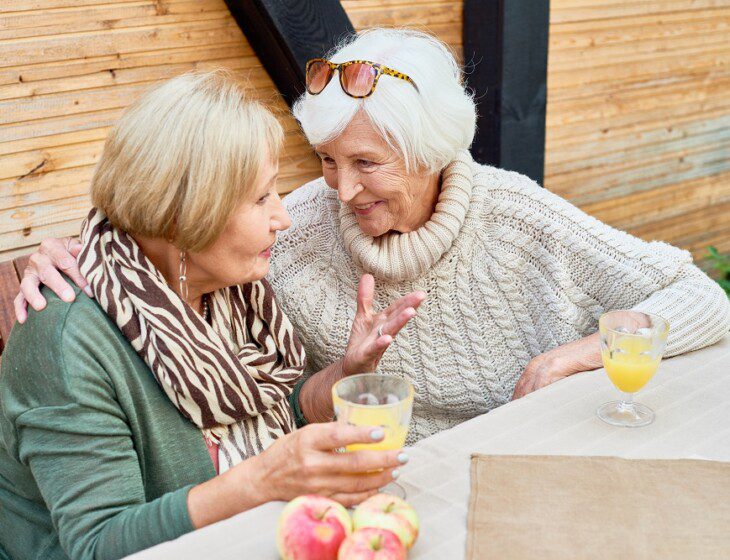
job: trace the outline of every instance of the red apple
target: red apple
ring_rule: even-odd
[[[367,527],[355,531],[345,539],[340,548],[337,560],[405,560],[407,556],[407,551],[397,536],[389,530],[371,527]]]
[[[277,533],[277,548],[283,560],[336,560],[339,548],[344,539],[352,533],[352,522],[346,509],[336,501],[318,495],[304,495],[294,499],[285,506],[279,518]]]
[[[365,527],[374,527],[386,529],[396,534],[406,549],[411,549],[418,535],[419,527],[419,519],[414,509],[407,502],[396,496],[381,493],[371,497],[360,504],[355,510],[353,516],[353,525],[356,530]]]

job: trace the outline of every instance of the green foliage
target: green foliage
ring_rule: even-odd
[[[716,270],[719,277],[717,281],[730,298],[730,254],[720,254],[715,247],[711,246],[708,249],[708,253],[707,258],[711,268]]]

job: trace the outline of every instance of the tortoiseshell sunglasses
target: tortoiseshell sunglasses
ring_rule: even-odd
[[[407,75],[377,63],[363,60],[354,60],[341,63],[334,63],[322,58],[308,60],[306,67],[306,90],[312,95],[316,95],[322,92],[332,79],[335,71],[339,69],[340,84],[343,91],[351,97],[360,99],[369,97],[374,92],[381,74],[386,74],[409,82],[419,91],[414,81]]]

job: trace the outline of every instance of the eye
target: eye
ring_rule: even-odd
[[[334,159],[329,156],[320,156],[320,158],[323,164],[327,166],[333,166],[336,164],[335,163]]]
[[[375,164],[374,162],[369,160],[363,159],[358,159],[357,162],[359,166],[366,168],[374,166]]]
[[[260,198],[258,200],[256,203],[258,205],[264,205],[270,196],[270,193],[268,193],[266,194]]]

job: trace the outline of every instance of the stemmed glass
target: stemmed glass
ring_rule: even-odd
[[[633,401],[633,394],[638,391],[653,377],[659,366],[666,344],[669,326],[667,321],[656,315],[633,311],[612,311],[602,315],[599,320],[599,327],[602,361],[609,378],[616,388],[624,393],[622,400],[605,403],[597,411],[598,418],[609,424],[628,427],[638,427],[650,424],[654,419],[654,412],[647,406]]]
[[[404,446],[412,412],[414,388],[409,381],[395,376],[366,373],[347,377],[335,383],[332,389],[334,413],[337,421],[358,426],[377,426],[384,430],[384,437],[380,442],[351,444],[346,447],[346,451],[354,451],[363,449],[374,450],[396,450]],[[399,490],[391,493],[405,499],[405,489],[394,481],[393,486]]]

